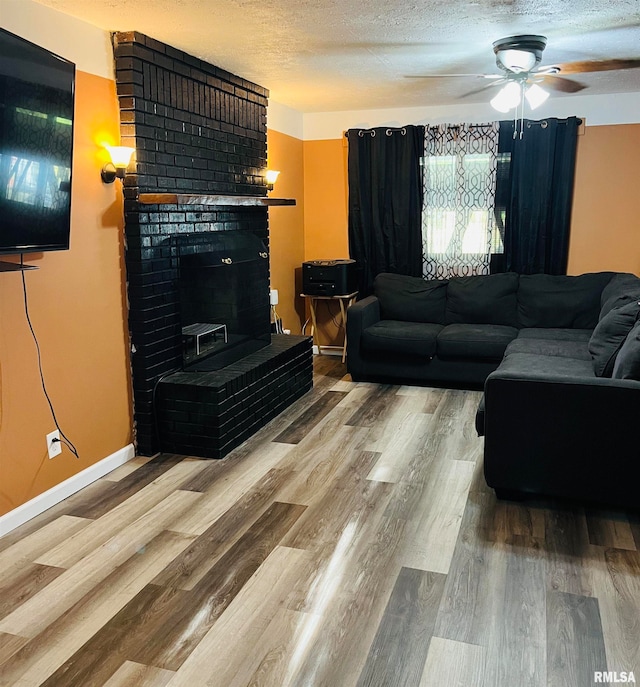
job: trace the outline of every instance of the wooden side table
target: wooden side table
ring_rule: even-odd
[[[358,291],[348,294],[340,294],[328,296],[323,295],[301,294],[301,297],[309,299],[312,324],[312,338],[315,338],[315,334],[317,327],[315,303],[319,300],[337,300],[340,306],[341,320],[340,325],[344,332],[344,340],[342,350],[342,362],[344,363],[346,359],[346,346],[347,342],[346,333],[346,311],[355,301]],[[318,353],[321,354],[321,347],[318,340]]]

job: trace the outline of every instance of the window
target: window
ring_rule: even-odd
[[[425,138],[424,177],[423,236],[424,276],[428,278],[443,278],[488,273],[491,253],[502,252],[501,234],[495,228],[494,209],[498,126],[493,124],[428,127]]]

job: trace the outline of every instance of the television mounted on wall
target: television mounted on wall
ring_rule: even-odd
[[[69,248],[71,204],[71,178],[73,147],[75,64],[5,30],[0,29],[0,254],[15,254],[46,251],[65,250]]]

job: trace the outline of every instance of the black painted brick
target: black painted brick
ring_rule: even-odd
[[[118,98],[121,110],[121,140],[137,149],[135,172],[128,175],[124,186],[126,251],[125,258],[129,288],[131,339],[136,351],[132,354],[137,450],[146,455],[158,450],[153,411],[153,394],[158,379],[181,368],[182,349],[176,290],[175,252],[170,236],[239,229],[256,232],[268,245],[267,210],[242,208],[222,211],[205,206],[179,207],[166,205],[140,206],[136,200],[140,192],[171,191],[265,195],[261,171],[266,165],[266,118],[268,90],[137,32],[114,33]],[[168,420],[172,434],[178,422],[184,422],[196,431],[210,431],[211,421],[203,422],[202,413],[209,417],[222,413],[224,422],[213,428],[221,437],[215,441],[215,454],[222,455],[250,435],[270,413],[278,412],[311,385],[310,344],[303,360],[292,360],[281,366],[262,361],[261,373],[242,364],[220,376],[228,381],[216,388],[201,380],[180,385],[183,398],[175,400],[178,416]],[[166,439],[163,449],[200,455],[213,439],[204,435]],[[227,436],[235,426],[235,436]]]
[[[293,401],[308,391],[312,385],[312,364],[311,341],[306,337],[290,337],[274,335],[272,345],[216,373],[179,372],[168,376],[159,383],[156,398],[162,450],[220,459],[274,417]]]

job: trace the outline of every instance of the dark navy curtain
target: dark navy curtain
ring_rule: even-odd
[[[574,178],[577,132],[580,120],[573,116],[565,120],[551,118],[539,121],[524,120],[523,135],[519,134],[521,123],[517,122],[518,132],[514,138],[514,121],[500,122],[498,174],[496,192],[496,217],[502,216],[504,223],[498,222],[504,241],[504,270],[524,274],[543,273],[560,275],[566,274]]]
[[[424,126],[407,126],[399,128],[352,129],[348,131],[349,235],[349,255],[357,262],[359,298],[371,294],[374,277],[379,273],[386,272],[422,276],[422,250],[421,219],[423,196],[421,159],[424,153]]]

